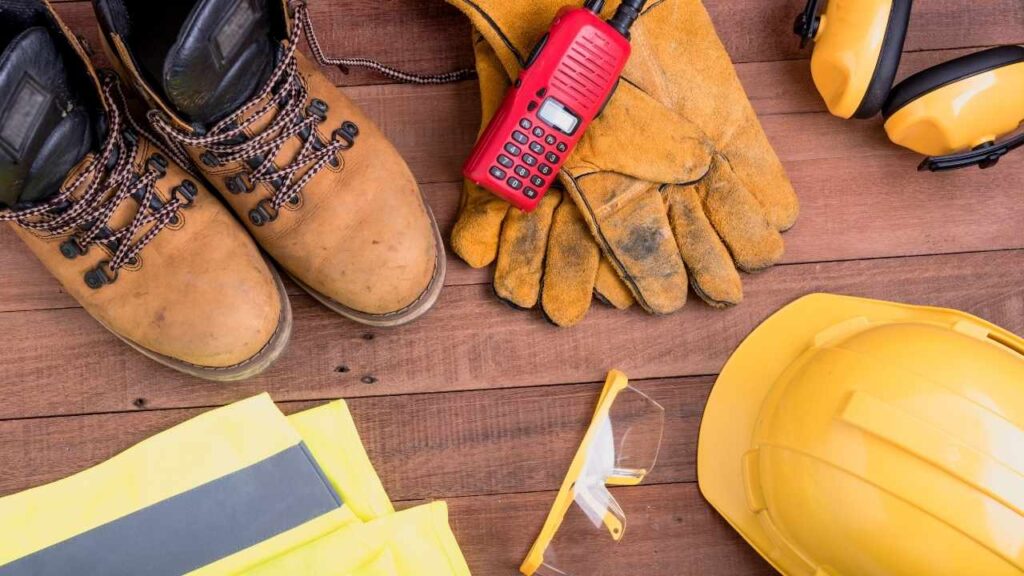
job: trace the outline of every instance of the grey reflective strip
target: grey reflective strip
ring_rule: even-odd
[[[0,567],[0,576],[19,576],[78,575],[85,576],[153,576],[185,574],[238,552],[341,507],[342,503],[304,444],[299,444],[258,463]]]

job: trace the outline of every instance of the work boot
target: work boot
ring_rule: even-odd
[[[94,0],[103,33],[103,45],[123,76],[130,79],[152,108],[148,118],[156,131],[196,166],[240,217],[261,246],[311,295],[334,311],[366,325],[389,326],[406,323],[425,313],[435,302],[444,283],[445,257],[437,226],[407,165],[375,124],[297,49],[302,36],[313,33],[305,3],[276,0],[185,0],[165,3],[146,0]],[[323,54],[313,37],[308,40],[321,61]]]
[[[116,75],[97,75],[77,41],[42,0],[0,0],[3,25],[0,29],[0,220],[10,222],[17,233],[73,297],[108,330],[151,359],[186,373],[211,380],[227,381],[246,378],[265,370],[284,350],[290,333],[291,313],[282,283],[233,215],[192,175],[175,162],[127,115]]]

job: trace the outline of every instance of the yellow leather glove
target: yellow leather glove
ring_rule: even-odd
[[[548,319],[559,326],[572,326],[582,320],[591,305],[594,294],[621,310],[633,304],[631,293],[604,258],[583,217],[569,197],[559,190],[552,190],[533,213],[524,213],[491,193],[466,181],[460,211],[451,239],[453,250],[470,265],[477,268],[489,266],[497,259],[494,288],[498,297],[518,308],[531,309],[541,304]],[[473,34],[485,127],[496,112],[510,84],[508,76],[493,50],[478,34]]]
[[[633,53],[618,90],[602,116],[595,121],[559,175],[602,250],[641,305],[652,313],[671,313],[685,305],[689,280],[702,298],[716,307],[740,303],[743,288],[737,270],[758,271],[779,262],[784,250],[781,234],[795,223],[799,210],[796,196],[753,111],[709,17],[699,0],[652,0],[632,30]],[[497,55],[509,78],[515,76],[565,0],[509,2],[502,0],[446,0],[466,14]],[[610,16],[619,2],[609,2],[605,16]]]

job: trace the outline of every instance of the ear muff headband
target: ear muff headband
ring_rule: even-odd
[[[999,144],[998,139],[1016,131],[1024,119],[1024,46],[1003,46],[968,55],[920,72],[895,87],[883,111],[886,121],[885,128],[893,142],[925,155],[938,156],[966,150],[971,152],[929,160],[921,167],[934,170],[952,169],[977,164],[987,167],[993,165],[1011,149],[1024,145],[1024,135]]]
[[[993,48],[961,57],[921,71],[907,78],[893,88],[882,111],[886,121],[899,110],[914,100],[938,89],[967,78],[1006,66],[1024,62],[1024,47],[1012,45]]]
[[[797,22],[796,32],[806,40],[813,37],[816,43],[812,59],[812,76],[831,113],[842,118],[866,118],[876,115],[880,111],[891,88],[900,60],[910,17],[912,0],[830,0],[824,15],[814,16],[821,0],[809,0],[807,9]]]
[[[862,101],[853,117],[860,119],[871,118],[879,114],[888,98],[894,82],[900,64],[911,14],[912,0],[893,0],[884,40],[873,75]]]

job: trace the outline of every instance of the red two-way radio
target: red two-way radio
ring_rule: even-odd
[[[537,44],[516,81],[477,144],[463,171],[465,177],[496,194],[524,211],[534,210],[556,179],[559,171],[587,128],[611,97],[630,54],[629,28],[636,19],[644,2],[624,0],[615,16],[607,23],[597,16],[604,2],[600,0],[591,0],[585,8],[566,7],[559,12],[550,29]]]

